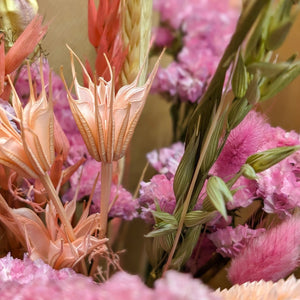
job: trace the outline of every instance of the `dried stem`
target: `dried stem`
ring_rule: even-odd
[[[61,222],[64,227],[65,231],[66,234],[70,242],[73,242],[76,238],[73,228],[69,220],[68,219],[63,206],[59,197],[56,191],[48,174],[49,173],[44,173],[46,174],[42,177],[40,179],[42,183],[48,194],[48,195],[54,206]]]
[[[107,229],[107,225],[109,208],[109,203],[111,190],[112,176],[112,163],[110,162],[102,162],[101,167],[101,190],[100,211],[100,238],[101,238],[105,237]]]

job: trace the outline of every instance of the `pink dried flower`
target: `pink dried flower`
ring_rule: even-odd
[[[178,142],[168,147],[162,148],[158,150],[154,150],[148,153],[147,154],[147,158],[152,167],[158,171],[159,173],[164,174],[169,178],[174,177],[177,168],[184,152],[184,144],[180,142]]]
[[[41,260],[37,260],[34,262],[25,256],[23,260],[18,259],[14,259],[10,254],[0,259],[0,282],[12,281],[16,281],[21,284],[27,284],[31,282],[31,281],[35,281],[42,277],[45,277],[50,280],[61,280],[67,278],[76,274],[72,269],[62,269],[58,271],[53,269],[48,265]]]
[[[2,299],[20,300],[39,299],[47,300],[58,299],[71,299],[76,300],[85,299],[89,300],[93,299],[97,299],[97,294],[99,293],[100,287],[89,278],[75,273],[72,269],[67,269],[55,270],[40,260],[32,261],[28,258],[24,256],[24,260],[14,259],[9,254],[5,257],[0,259],[0,291]]]
[[[98,299],[105,300],[112,300],[110,299],[119,300],[119,299],[138,300],[142,299],[149,300],[153,300],[153,291],[144,285],[140,278],[136,275],[131,275],[127,273],[123,272],[119,272],[112,276],[110,280],[101,285],[101,289],[99,291]]]
[[[162,24],[166,23],[173,29],[177,31],[176,36],[182,34],[182,48],[176,56],[176,63],[172,62],[166,69],[160,69],[153,86],[153,91],[163,93],[167,93],[172,96],[178,95],[181,101],[189,101],[194,102],[198,100],[203,93],[210,78],[215,71],[224,49],[228,43],[235,27],[236,21],[238,16],[238,12],[230,7],[229,1],[221,1],[191,0],[187,1],[173,0],[156,0],[154,3],[154,8],[159,11]],[[163,34],[161,39],[166,40]]]
[[[249,242],[247,246],[241,254],[233,259],[230,267],[228,271],[228,275],[231,282],[241,284],[248,281],[271,280],[276,281],[290,274],[295,268],[299,266],[300,246],[300,234],[299,230],[300,222],[300,217],[295,217],[288,219],[279,225],[267,231]]]
[[[15,86],[17,93],[22,101],[27,101],[29,94],[28,75],[27,66],[23,66],[20,71]],[[61,105],[61,100],[63,97],[66,101],[66,105],[68,105],[67,99],[67,95],[63,84],[59,76],[58,76],[52,72],[52,86],[53,94],[52,94],[54,102],[58,102],[59,105]],[[31,76],[36,88],[36,92],[39,94],[42,89],[40,69],[40,65],[39,61],[35,61],[37,62],[32,63],[30,67]],[[43,62],[43,75],[45,83],[46,91],[49,92],[49,77],[51,70],[47,59],[43,59],[42,64]]]
[[[250,111],[245,118],[236,128],[232,130],[220,155],[214,166],[214,172],[219,176],[223,178],[228,180],[233,175],[238,172],[241,167],[246,161],[249,156],[257,152],[261,148],[264,143],[266,134],[270,129],[270,125],[266,122],[264,117],[260,114],[254,111]]]
[[[89,157],[82,167],[82,173],[80,169],[75,173],[73,175],[70,180],[70,188],[67,193],[63,197],[63,201],[71,201],[73,198],[77,189],[78,185],[80,186],[78,195],[77,200],[81,199],[84,197],[88,197],[93,189],[93,186],[98,173],[101,172],[101,163],[97,162]],[[112,206],[109,213],[109,217],[120,217],[126,220],[131,220],[138,216],[137,210],[139,206],[137,200],[133,198],[131,194],[121,186],[115,185],[117,184],[112,184],[111,191],[110,202]],[[97,182],[92,201],[91,212],[99,212],[100,199],[101,189],[101,183],[99,179]]]
[[[237,256],[246,246],[248,242],[252,239],[258,237],[262,232],[266,232],[264,228],[253,230],[255,229],[249,229],[247,225],[241,226],[243,225],[239,225],[234,228],[230,226],[223,228],[218,229],[214,232],[207,235],[207,236],[214,244],[217,247],[216,252],[220,253],[224,257],[230,257],[232,258]]]
[[[211,290],[206,286],[201,283],[201,281],[192,278],[189,274],[185,274],[174,271],[168,271],[165,276],[165,277],[160,279],[155,282],[155,286],[154,295],[153,299],[176,300],[197,300],[201,299],[210,300],[221,300],[218,296],[213,294]]]
[[[230,210],[241,207],[246,207],[250,205],[253,201],[253,200],[257,198],[256,191],[257,193],[257,185],[258,185],[256,180],[250,180],[244,177],[242,177],[237,180],[237,182],[233,185],[233,189],[237,190],[233,197],[233,201],[232,202],[228,202],[226,206]]]
[[[176,203],[175,197],[173,189],[173,178],[169,179],[164,175],[155,175],[148,183],[145,182],[141,182],[140,196],[139,201],[142,210],[141,214],[141,218],[145,220],[146,222],[151,223],[155,223],[152,215],[152,211],[156,210],[156,202],[162,211],[170,213],[173,213]]]
[[[155,28],[153,34],[155,38],[155,44],[159,47],[170,47],[174,38],[172,33],[170,30],[170,29],[163,27],[157,27],[159,28]]]
[[[257,195],[264,199],[264,210],[268,213],[275,213],[282,217],[284,217],[291,214],[292,209],[300,206],[300,178],[299,174],[300,166],[300,151],[287,158],[281,162],[259,175]]]

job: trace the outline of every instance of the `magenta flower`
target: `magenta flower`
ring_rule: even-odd
[[[155,44],[159,47],[170,47],[174,38],[171,31],[168,28],[164,27],[159,27],[154,29],[153,33],[155,40]]]
[[[236,128],[232,130],[220,155],[214,166],[214,172],[219,176],[227,180],[231,178],[235,173],[239,171],[241,167],[246,161],[249,156],[257,152],[261,149],[264,144],[266,136],[270,129],[270,125],[266,122],[264,117],[260,114],[252,110],[245,118]]]
[[[156,210],[156,201],[162,211],[170,213],[173,213],[176,203],[175,197],[173,189],[173,178],[169,179],[164,175],[155,175],[148,183],[144,182],[141,182],[141,185],[139,202],[142,211],[140,215],[142,219],[149,223],[155,223],[151,212]]]

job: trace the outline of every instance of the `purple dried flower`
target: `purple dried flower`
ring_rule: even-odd
[[[169,178],[174,177],[177,168],[184,152],[184,144],[180,142],[178,142],[168,147],[162,148],[158,150],[154,150],[148,153],[147,154],[147,158],[152,167],[158,171],[159,173],[164,174]]]
[[[156,0],[154,3],[154,8],[159,11],[162,23],[167,23],[173,30],[177,31],[176,36],[183,34],[182,41],[183,45],[176,57],[176,62],[171,63],[166,69],[159,69],[152,91],[163,93],[167,93],[172,96],[178,95],[181,101],[189,101],[194,102],[198,100],[203,93],[210,78],[215,71],[224,49],[228,43],[234,30],[236,22],[239,13],[231,7],[228,1],[221,1],[191,0],[187,1],[171,0]],[[157,39],[166,41],[165,32],[160,39],[157,33]]]
[[[239,225],[234,228],[230,226],[224,228],[216,229],[218,230],[206,236],[214,243],[214,245],[217,247],[216,252],[220,253],[224,257],[230,257],[232,258],[237,256],[246,246],[249,241],[250,240],[258,236],[263,232],[265,232],[264,228],[253,230],[255,229],[249,229],[247,225],[241,226],[243,225]]]
[[[151,210],[152,211],[156,210],[156,202],[162,211],[170,213],[173,213],[176,203],[175,197],[173,189],[173,178],[169,179],[164,175],[155,175],[148,183],[144,182],[141,182],[140,196],[139,201],[142,210],[141,213],[141,218],[147,222],[153,224],[154,221]]]

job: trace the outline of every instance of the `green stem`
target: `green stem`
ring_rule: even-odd
[[[102,162],[101,167],[101,190],[100,211],[100,238],[104,238],[106,234],[107,230],[107,225],[109,209],[109,203],[111,191],[112,175],[112,163],[110,162]]]
[[[47,172],[40,179],[42,183],[48,194],[48,195],[54,206],[61,222],[64,227],[65,232],[70,242],[73,242],[76,238],[73,228],[70,222],[67,217],[65,210],[57,193]]]

